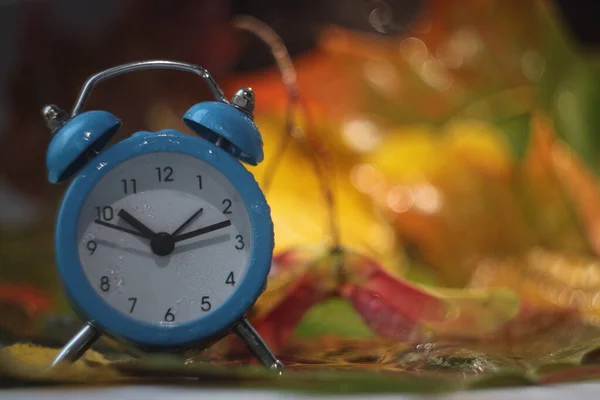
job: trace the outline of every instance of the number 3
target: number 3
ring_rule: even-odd
[[[243,236],[241,235],[237,235],[236,238],[238,242],[237,243],[235,246],[236,249],[240,250],[244,248],[245,246],[245,244],[243,240]]]

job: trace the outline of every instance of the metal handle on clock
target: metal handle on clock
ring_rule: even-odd
[[[199,75],[206,83],[217,101],[228,103],[221,89],[207,70],[197,65],[188,63],[164,60],[146,60],[120,65],[100,72],[90,77],[85,83],[80,93],[71,114],[71,118],[82,112],[89,96],[96,84],[104,80],[130,72],[146,69],[169,69],[190,72]]]

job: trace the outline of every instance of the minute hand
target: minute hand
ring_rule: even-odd
[[[231,225],[231,220],[226,220],[221,222],[201,228],[184,234],[176,235],[172,237],[173,242],[177,242],[185,240],[204,234],[224,228]]]

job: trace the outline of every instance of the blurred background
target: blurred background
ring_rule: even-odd
[[[316,154],[327,164],[325,177],[334,195],[342,247],[376,260],[384,270],[401,280],[432,289],[441,298],[456,298],[506,287],[520,298],[521,309],[506,335],[532,330],[532,319],[518,319],[536,309],[535,329],[553,329],[550,339],[561,346],[598,336],[594,328],[600,323],[600,195],[597,176],[600,171],[600,61],[597,56],[600,32],[596,19],[600,4],[593,1],[445,0],[332,0],[328,1],[220,0],[109,0],[86,2],[75,0],[5,1],[0,1],[0,285],[0,325],[5,339],[35,336],[38,321],[72,314],[61,291],[53,256],[53,220],[66,185],[51,186],[46,180],[45,153],[50,137],[39,111],[48,102],[69,110],[87,76],[115,65],[142,59],[173,59],[200,64],[209,70],[230,97],[241,86],[253,86],[257,99],[256,121],[264,136],[267,162],[251,170],[261,183],[285,133],[287,94],[268,47],[249,34],[235,29],[231,22],[236,15],[251,15],[263,21],[280,35],[294,59],[302,101],[311,118],[300,118]],[[96,89],[87,109],[106,109],[125,123],[115,140],[120,140],[137,131],[173,128],[187,132],[180,118],[186,109],[210,95],[201,82],[173,71],[146,71],[109,81]],[[285,149],[267,192],[276,228],[276,255],[291,248],[300,253],[328,246],[333,239],[320,183],[305,152],[295,141]],[[349,302],[336,300],[310,310],[299,324],[298,335],[308,337],[327,332],[344,336],[380,334],[363,322]],[[567,326],[567,334],[557,337],[555,324]]]

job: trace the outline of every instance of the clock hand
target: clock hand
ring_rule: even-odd
[[[157,234],[149,228],[144,224],[137,219],[132,215],[123,209],[118,212],[118,216],[140,232],[144,237],[151,238]]]
[[[201,228],[187,233],[174,236],[171,238],[173,242],[177,242],[185,240],[204,234],[218,230],[226,227],[231,225],[231,220],[226,220],[221,222]]]
[[[110,228],[125,232],[130,234],[144,238],[151,238],[151,236],[146,235],[140,232],[132,230],[113,224],[105,222],[101,220],[95,220],[94,222],[97,224]]]
[[[201,208],[197,211],[180,226],[170,235],[174,236],[178,235],[182,231],[200,215],[202,214],[203,210],[203,208]]]

